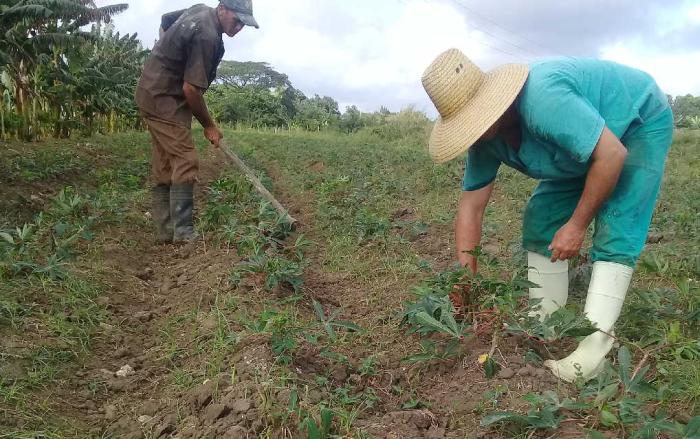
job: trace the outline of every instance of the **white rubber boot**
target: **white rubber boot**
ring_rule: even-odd
[[[587,381],[597,376],[601,371],[604,365],[605,357],[612,348],[615,339],[609,335],[613,333],[613,327],[620,314],[633,271],[631,267],[620,264],[608,262],[596,262],[594,264],[584,311],[591,322],[600,330],[590,335],[581,341],[575,351],[567,357],[558,361],[549,360],[544,363],[556,377],[568,382],[574,382],[580,377]]]
[[[568,297],[569,278],[568,275],[568,261],[559,261],[552,263],[549,258],[533,252],[528,252],[528,280],[538,285],[540,288],[529,288],[529,295],[530,299],[541,299],[539,305],[540,309],[531,313],[531,316],[536,316],[542,321],[548,315],[566,305]]]

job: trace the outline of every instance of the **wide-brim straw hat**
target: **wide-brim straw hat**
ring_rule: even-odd
[[[485,73],[458,49],[450,49],[438,56],[423,74],[422,83],[440,115],[433,129],[428,147],[431,158],[437,163],[443,163],[455,158],[466,151],[503,115],[519,94],[528,76],[529,68],[524,64],[506,64]]]

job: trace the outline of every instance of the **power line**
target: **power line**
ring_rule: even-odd
[[[462,1],[458,0],[452,0],[453,2],[472,15],[477,17],[484,21],[489,23],[507,33],[512,35],[521,40],[528,42],[533,45],[539,47],[541,52],[551,54],[558,54],[559,52],[538,42],[526,37],[506,28],[492,19],[480,13],[467,5]],[[503,39],[507,43],[536,55],[532,50],[526,49],[516,44]]]
[[[478,25],[472,20],[470,20],[470,25],[474,28],[491,37],[496,40],[500,41],[509,45],[523,52],[527,52],[536,57],[538,56],[538,53],[493,33],[485,28]],[[462,3],[457,0],[452,0],[457,6],[462,7],[465,11],[470,12]]]
[[[505,43],[524,53],[513,53],[514,51],[499,47],[486,41],[479,39],[472,40],[478,44],[479,44],[506,55],[517,58],[526,62],[532,61],[537,56],[537,53],[522,46],[509,41],[478,25],[470,21],[470,25],[485,35],[489,37],[497,43]],[[456,5],[467,10],[468,8],[456,0],[451,0],[456,3]],[[396,0],[400,3],[406,5],[408,4],[407,0]],[[377,25],[369,24],[369,26],[381,31]],[[422,0],[425,4],[430,4],[432,0]],[[524,52],[528,52],[532,55],[529,55]]]
[[[484,46],[497,51],[504,54],[520,59],[527,62],[531,61],[533,57],[526,54],[519,54],[493,45],[479,39],[474,39],[473,41]],[[529,52],[535,55],[535,53],[531,51],[521,47],[509,42],[498,36],[472,23],[470,23],[474,28],[489,36],[497,42],[504,42],[519,49],[523,51]],[[400,3],[407,4],[407,0],[398,0]],[[427,0],[422,0],[428,4],[432,1]],[[462,6],[461,4],[457,3],[458,6]]]
[[[532,60],[532,57],[523,56],[503,49],[497,47],[480,40],[476,39],[474,41],[481,45],[485,46],[502,53],[508,55],[515,57],[528,62]]]

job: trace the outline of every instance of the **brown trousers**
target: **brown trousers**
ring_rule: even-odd
[[[191,130],[184,126],[149,115],[142,115],[151,133],[153,147],[152,152],[152,178],[154,184],[166,184],[164,185],[191,183],[196,183],[199,163],[192,136]]]

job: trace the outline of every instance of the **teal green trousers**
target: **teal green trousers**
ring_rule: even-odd
[[[593,240],[590,257],[593,262],[599,261],[614,262],[634,267],[644,246],[662,181],[667,154],[672,142],[673,128],[673,113],[668,109],[651,120],[646,121],[620,140],[629,152],[619,179],[611,196],[603,205],[595,218]],[[523,230],[523,246],[526,250],[547,256],[552,255],[548,248],[556,232],[570,219],[581,197],[585,184],[585,177],[568,180],[547,180],[540,182],[528,203],[524,217]]]

